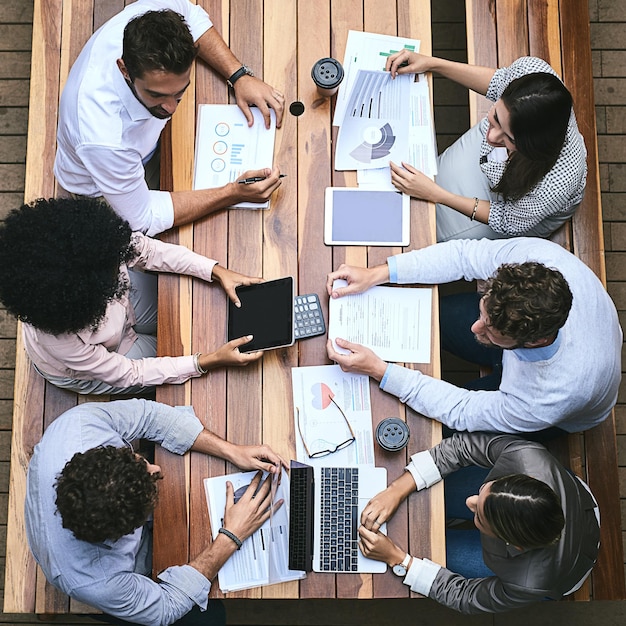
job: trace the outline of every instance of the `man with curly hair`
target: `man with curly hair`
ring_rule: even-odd
[[[71,69],[60,100],[56,155],[54,173],[62,189],[72,194],[104,197],[119,214],[129,222],[133,230],[153,235],[243,201],[265,202],[281,183],[278,167],[245,172],[242,177],[259,177],[263,179],[247,186],[231,182],[222,187],[204,190],[171,192],[159,191],[155,183],[148,184],[145,179],[158,174],[158,143],[163,128],[176,109],[190,83],[192,65],[197,55],[226,79],[249,125],[254,122],[250,106],[256,106],[264,116],[266,127],[270,126],[270,108],[276,112],[277,126],[281,124],[284,105],[284,95],[260,80],[234,56],[202,7],[187,0],[138,0],[110,19],[90,38]]]
[[[178,245],[168,244],[136,232],[101,199],[83,198],[40,199],[10,212],[0,227],[0,299],[8,310],[21,320],[25,348],[38,371],[52,384],[83,394],[116,394],[143,393],[161,384],[179,384],[219,367],[246,365],[262,357],[262,351],[242,352],[238,348],[251,340],[251,336],[234,339],[215,350],[177,357],[157,356],[156,335],[157,307],[157,272],[186,274],[207,282],[217,281],[234,304],[239,303],[235,287],[262,281],[229,270],[212,260]]]
[[[616,401],[621,375],[622,332],[615,307],[601,282],[583,262],[557,244],[534,238],[515,238],[508,240],[455,240],[388,258],[386,264],[366,269],[344,265],[327,276],[327,291],[332,298],[363,292],[370,287],[384,283],[439,284],[461,279],[487,281],[484,294],[469,293],[442,298],[440,322],[443,348],[475,364],[493,367],[493,374],[463,389],[449,383],[394,364],[387,364],[367,348],[338,338],[336,345],[350,351],[340,355],[329,340],[327,354],[345,370],[363,372],[378,380],[382,389],[398,397],[416,411],[458,431],[485,431],[509,433],[539,433],[543,439],[565,432],[577,432],[593,427],[607,417]],[[348,287],[333,288],[335,279],[346,279]]]
[[[29,467],[25,508],[26,531],[30,548],[49,582],[70,596],[104,612],[106,621],[153,625],[223,623],[222,607],[208,602],[211,581],[240,544],[259,528],[282,501],[271,503],[269,480],[262,482],[260,471],[245,494],[235,505],[232,485],[227,482],[227,502],[223,524],[224,531],[188,564],[171,566],[158,574],[158,581],[151,580],[151,517],[157,498],[160,468],[134,452],[128,442],[141,438],[156,442],[171,452],[181,455],[190,450],[223,458],[242,469],[278,472],[284,461],[266,445],[238,446],[223,440],[205,428],[190,407],[173,407],[150,401],[136,399],[99,403],[85,403],[72,408],[52,422],[35,448]]]

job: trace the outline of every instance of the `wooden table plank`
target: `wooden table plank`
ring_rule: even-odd
[[[497,67],[507,66],[521,56],[527,55],[529,49],[526,4],[527,0],[496,0],[496,23],[498,54],[498,62]]]
[[[286,111],[283,121],[283,126],[277,134],[275,148],[275,161],[287,175],[272,201],[271,211],[263,213],[263,276],[269,278],[284,276],[294,276],[296,281],[296,294],[300,292],[298,277],[297,164],[293,162],[297,147],[297,119]],[[263,420],[262,424],[263,440],[287,460],[295,457],[295,435],[293,426],[291,369],[298,364],[298,344],[286,350],[273,350],[265,355],[263,361]],[[285,94],[287,104],[296,99],[295,82],[291,78],[295,72],[295,54],[285,52],[297,49],[296,28],[297,0],[285,0],[280,3],[265,3],[263,32],[264,36],[263,55],[265,80]],[[264,598],[299,598],[299,582],[290,582],[263,588],[262,593]]]
[[[302,2],[298,3],[297,26],[298,56],[297,73],[297,93],[294,98],[304,103],[305,113],[297,119],[297,164],[298,186],[297,194],[299,255],[299,284],[301,293],[315,292],[319,294],[325,318],[328,322],[328,301],[324,288],[326,276],[333,269],[332,258],[332,249],[323,244],[324,202],[324,188],[332,185],[331,171],[329,166],[332,156],[332,135],[331,124],[333,99],[320,97],[311,78],[311,70],[316,61],[322,58],[335,56],[336,52],[332,49],[330,3],[326,2]],[[311,572],[300,584],[300,598],[335,597],[335,580],[333,576]],[[326,340],[325,335],[298,342],[299,366],[310,366],[329,363],[326,354]]]

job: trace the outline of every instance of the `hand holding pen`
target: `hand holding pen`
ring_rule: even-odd
[[[275,190],[281,185],[282,179],[285,175],[281,175],[278,166],[271,169],[267,168],[258,170],[250,170],[244,173],[235,183],[234,187],[237,198],[237,202],[256,202],[261,203],[267,201]]]
[[[266,177],[256,176],[254,177],[247,178],[239,180],[238,179],[238,184],[247,184],[245,185],[251,184],[265,180],[266,180]],[[281,174],[280,173],[279,178],[283,178],[287,176],[286,174]]]

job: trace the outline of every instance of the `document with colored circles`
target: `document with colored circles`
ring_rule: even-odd
[[[197,125],[193,190],[221,187],[236,180],[246,171],[273,167],[276,122],[274,110],[270,110],[271,118],[270,128],[266,129],[262,114],[255,106],[250,109],[254,117],[254,124],[250,128],[240,108],[236,105],[200,104]],[[239,208],[265,209],[269,207],[269,200],[263,203],[242,202],[233,206]]]

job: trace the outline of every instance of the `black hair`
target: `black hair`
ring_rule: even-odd
[[[483,511],[485,519],[494,534],[503,541],[519,548],[530,549],[545,547],[554,544],[559,540],[565,521],[560,501],[556,493],[545,483],[522,473],[499,478],[493,481],[484,502]]]
[[[160,474],[150,474],[145,460],[128,448],[118,448],[109,445],[90,449],[83,453],[76,453],[66,464],[56,480],[56,504],[64,528],[71,530],[77,539],[90,542],[115,541],[144,524],[153,510],[157,499],[157,484]]]
[[[505,170],[500,180],[492,190],[502,195],[505,200],[516,201],[533,189],[555,164],[563,147],[572,110],[572,96],[560,79],[551,73],[538,72],[523,76],[512,81],[503,92],[501,98],[509,113],[511,130],[517,149],[510,154]]]
[[[145,72],[159,70],[179,75],[187,71],[199,52],[183,16],[169,9],[157,11],[149,11],[130,20],[124,29],[122,59],[132,81],[143,76]]]
[[[39,199],[10,212],[4,223],[0,225],[0,299],[11,314],[41,330],[55,335],[96,328],[103,318],[110,301],[121,296],[129,287],[120,273],[120,266],[135,257],[130,226],[102,200],[82,197],[78,199]]]

